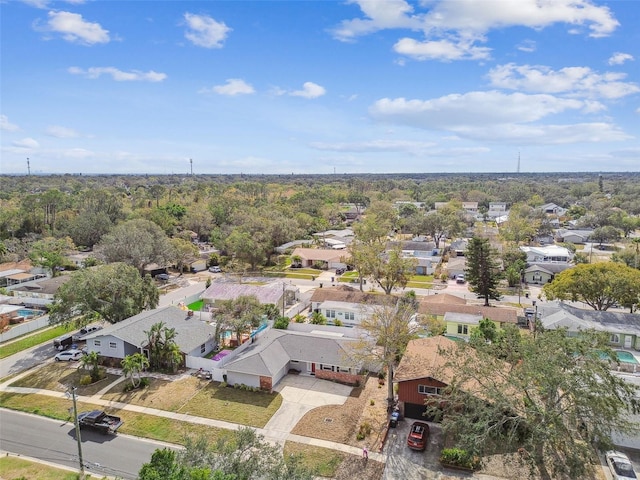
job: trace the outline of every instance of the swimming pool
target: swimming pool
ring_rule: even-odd
[[[639,363],[635,356],[629,352],[618,350],[616,350],[616,354],[619,361],[623,363],[635,364]]]
[[[26,318],[32,318],[40,316],[45,314],[45,312],[41,310],[29,309],[21,309],[17,311],[17,315]]]

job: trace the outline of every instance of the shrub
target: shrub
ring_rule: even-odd
[[[288,328],[289,322],[289,318],[281,316],[282,317],[277,318],[274,323],[273,328],[286,330]]]
[[[91,384],[92,383],[93,383],[91,375],[84,375],[80,378],[80,382],[79,382],[81,386],[86,386]]]
[[[441,463],[472,469],[477,469],[480,465],[480,461],[478,457],[474,456],[469,452],[465,450],[457,448],[446,448],[441,451],[440,460]]]
[[[375,400],[371,399],[370,401],[370,405],[373,406],[375,405]]]
[[[221,382],[219,386],[221,387],[219,388],[225,388],[229,385],[227,383],[223,381],[224,382]]]
[[[367,436],[371,434],[372,430],[372,425],[368,422],[364,422],[360,425],[358,433],[356,437],[359,441],[363,439]]]

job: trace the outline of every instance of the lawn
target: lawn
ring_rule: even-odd
[[[101,380],[88,386],[80,386],[80,378],[89,373],[79,367],[79,363],[75,362],[57,362],[49,364],[22,378],[12,383],[11,386],[18,387],[35,388],[56,391],[66,391],[69,386],[78,386],[77,395],[93,395],[117,379],[118,375],[108,374]]]
[[[289,441],[285,442],[283,453],[286,458],[292,455],[298,455],[302,457],[301,463],[305,466],[315,471],[318,476],[332,478],[335,476],[337,469],[347,456],[348,454],[343,452]]]
[[[192,303],[187,306],[190,310],[195,311],[200,311],[202,308],[204,304],[204,302],[203,300],[199,300],[197,301]]]
[[[118,432],[177,444],[184,444],[186,436],[205,436],[213,442],[221,435],[227,435],[226,430],[161,417],[123,410],[108,409],[108,413],[119,416],[125,422]],[[73,428],[69,411],[72,405],[71,400],[34,394],[19,394],[4,392],[0,394],[0,406],[14,410],[26,412],[68,422],[69,429]],[[98,405],[78,402],[78,412],[104,408]]]
[[[227,387],[220,387],[221,383],[202,380],[193,377],[188,377],[181,380],[169,382],[152,378],[149,387],[139,391],[123,392],[124,385],[120,384],[116,385],[113,390],[104,395],[105,399],[146,406],[169,411],[183,413],[260,428],[264,426],[278,409],[282,402],[282,397],[278,394],[274,394],[263,392],[253,392]]]
[[[47,328],[35,334],[30,335],[2,346],[0,349],[0,359],[5,358],[9,356],[58,337],[70,331],[69,328],[61,325],[53,328]]]
[[[7,480],[25,480],[29,479],[48,480],[77,480],[80,474],[67,470],[57,468],[37,462],[35,462],[12,456],[0,457],[0,478]],[[98,477],[86,476],[85,479],[100,478]]]
[[[309,268],[289,268],[285,270],[284,274],[286,278],[297,279],[303,279],[308,280],[316,278],[323,272],[317,269]]]

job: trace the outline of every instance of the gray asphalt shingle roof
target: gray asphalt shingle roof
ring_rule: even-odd
[[[86,337],[88,339],[98,338],[111,335],[139,348],[145,346],[148,338],[147,333],[155,323],[164,322],[168,328],[175,328],[176,332],[175,342],[183,353],[188,353],[204,343],[214,334],[216,328],[201,320],[196,316],[188,316],[188,312],[174,306],[167,306],[153,310],[147,310],[116,324],[110,325]]]

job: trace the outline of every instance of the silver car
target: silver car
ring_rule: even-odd
[[[606,460],[614,480],[634,480],[638,478],[635,473],[631,462],[626,454],[616,451],[608,451],[605,455]]]

